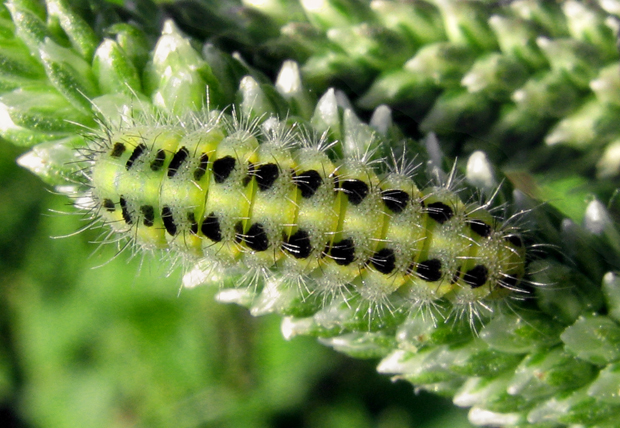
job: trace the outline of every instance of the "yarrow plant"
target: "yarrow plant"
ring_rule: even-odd
[[[527,168],[548,173],[558,156],[564,156],[573,171],[591,174],[594,167],[599,177],[615,177],[618,173],[617,151],[619,130],[617,122],[620,81],[620,58],[616,44],[620,11],[617,1],[466,1],[432,0],[411,2],[373,1],[250,1],[219,3],[217,8],[207,1],[194,0],[180,4],[178,9],[191,5],[204,14],[185,14],[171,5],[169,9],[181,26],[202,37],[208,37],[211,26],[202,26],[193,16],[211,16],[223,19],[234,10],[238,19],[231,23],[227,36],[269,68],[269,59],[292,58],[299,62],[303,76],[313,89],[323,91],[337,83],[353,97],[356,107],[368,111],[383,103],[404,114],[400,124],[410,132],[439,133],[443,145],[458,155],[463,146],[471,151],[482,148],[497,159],[509,164],[515,162],[515,146],[528,149]]]
[[[560,427],[565,426],[611,427],[619,413],[617,363],[620,358],[620,280],[613,271],[620,260],[619,236],[609,211],[596,198],[589,203],[581,227],[546,204],[530,199],[527,186],[509,183],[480,149],[469,154],[463,174],[459,163],[442,155],[443,127],[432,117],[491,118],[473,110],[470,97],[505,100],[540,92],[527,85],[561,80],[583,96],[588,79],[575,71],[581,57],[561,56],[586,42],[576,35],[586,34],[607,62],[617,57],[608,30],[577,26],[576,1],[552,7],[540,2],[511,2],[511,16],[494,15],[487,20],[499,40],[485,37],[484,2],[370,3],[351,16],[349,3],[301,2],[290,17],[307,19],[319,39],[349,32],[349,19],[359,19],[358,32],[380,17],[392,28],[379,35],[399,38],[394,28],[414,29],[422,17],[428,30],[396,49],[395,57],[377,57],[365,38],[339,50],[340,63],[354,68],[363,57],[365,84],[377,77],[357,105],[375,108],[367,123],[358,116],[349,97],[335,87],[316,98],[305,79],[316,89],[339,76],[330,67],[312,72],[317,57],[307,54],[300,71],[297,61],[284,61],[274,82],[236,53],[231,55],[212,44],[188,37],[170,19],[164,20],[158,37],[139,10],[97,1],[83,12],[66,0],[49,0],[44,4],[14,0],[2,10],[1,55],[2,119],[0,133],[5,141],[32,148],[17,161],[73,200],[76,208],[86,213],[86,228],[102,228],[102,242],[118,245],[118,256],[160,257],[184,268],[183,286],[218,285],[218,300],[248,307],[253,315],[281,314],[284,337],[308,335],[355,358],[381,358],[378,371],[410,382],[419,389],[451,397],[456,405],[470,408],[470,422],[479,425]],[[448,84],[419,129],[430,133],[417,142],[392,121],[392,108],[406,102],[374,97],[380,87],[403,93],[401,80],[447,76],[449,68],[467,89],[455,95]],[[501,51],[518,46],[504,28],[525,29],[531,42],[533,30],[513,16],[526,10],[545,31],[555,30],[561,11],[573,25],[562,41],[540,38],[524,47],[519,57],[527,66],[505,52],[486,55],[499,44]],[[533,133],[513,134],[516,152],[528,153]],[[562,63],[538,80],[526,78],[545,61]],[[281,35],[300,26],[262,9],[271,21],[282,25]],[[433,97],[405,100],[415,109],[428,108]],[[150,12],[156,17],[184,10],[175,4]],[[443,87],[426,79],[418,88],[436,94]],[[408,55],[414,56],[401,71],[388,70]],[[251,26],[235,26],[232,33],[249,37]],[[591,24],[601,24],[602,9],[594,8]],[[404,12],[397,26],[385,16],[397,16],[392,7]],[[514,81],[499,78],[500,64]],[[594,129],[595,136],[610,140],[605,132]],[[460,118],[449,126],[459,132]],[[505,110],[525,114],[521,106]],[[483,139],[501,138],[490,131]],[[552,90],[540,99],[549,102]]]

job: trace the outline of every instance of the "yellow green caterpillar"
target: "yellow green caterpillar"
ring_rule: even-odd
[[[204,116],[158,125],[137,120],[95,136],[86,152],[87,174],[90,181],[89,208],[127,246],[141,250],[163,250],[179,256],[185,265],[195,265],[208,272],[244,272],[257,283],[302,284],[305,291],[330,296],[352,293],[375,306],[392,308],[395,298],[415,309],[447,298],[457,308],[474,308],[505,297],[518,289],[525,272],[525,245],[514,227],[509,227],[478,203],[465,202],[448,186],[433,185],[420,189],[413,180],[410,168],[400,168],[383,159],[371,161],[369,153],[339,159],[333,154],[336,143],[327,144],[324,139],[313,139],[296,124],[290,126],[273,117],[261,125],[212,113]]]

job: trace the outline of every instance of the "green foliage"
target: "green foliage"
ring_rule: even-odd
[[[206,108],[223,109],[233,104],[248,117],[262,120],[274,114],[341,140],[344,155],[355,139],[374,135],[384,153],[404,136],[436,131],[446,151],[461,154],[483,149],[496,164],[546,173],[538,182],[528,174],[508,174],[518,191],[512,193],[506,183],[497,199],[527,213],[523,225],[531,242],[530,295],[492,313],[480,322],[461,319],[438,322],[428,313],[381,313],[369,319],[341,301],[323,309],[311,299],[300,302],[281,290],[223,290],[219,295],[261,314],[273,311],[286,316],[282,328],[287,338],[300,335],[319,336],[323,343],[355,358],[380,358],[379,371],[413,383],[417,388],[452,398],[458,406],[470,407],[470,422],[481,425],[560,427],[575,424],[597,427],[612,426],[620,411],[617,395],[620,333],[617,268],[620,264],[620,237],[613,218],[618,200],[611,197],[618,171],[618,54],[611,15],[620,13],[618,2],[544,2],[520,0],[504,4],[476,1],[366,2],[359,0],[312,2],[194,1],[157,6],[150,2],[48,0],[45,5],[33,0],[13,0],[0,8],[0,168],[2,183],[0,276],[4,285],[0,300],[0,402],[29,426],[285,426],[407,426],[417,421],[407,387],[389,393],[364,365],[355,365],[306,339],[283,343],[273,315],[256,321],[238,308],[213,303],[213,289],[177,290],[180,272],[168,272],[147,256],[129,263],[110,246],[89,245],[104,238],[91,231],[52,241],[48,236],[71,235],[85,225],[82,217],[55,214],[74,210],[61,198],[46,194],[35,180],[15,168],[16,147],[31,148],[19,161],[63,194],[76,191],[76,150],[85,144],[82,130],[99,127],[101,117],[113,126],[125,112],[144,110],[163,119]],[[484,192],[493,191],[501,174],[493,171],[486,155],[473,154],[466,177]],[[356,115],[343,94],[326,88],[341,83],[359,109],[376,109],[368,125]],[[427,138],[429,169],[450,164]],[[407,116],[398,128],[384,102]],[[456,423],[436,418],[426,426],[452,426]],[[551,200],[541,207],[523,193]],[[177,19],[157,26],[164,13]],[[238,48],[248,61],[225,52]],[[422,145],[407,139],[409,149],[419,151]],[[280,69],[275,85],[268,76]],[[337,390],[322,397],[334,382]],[[607,207],[592,195],[610,201]]]

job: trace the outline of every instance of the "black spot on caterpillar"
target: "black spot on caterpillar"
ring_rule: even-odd
[[[94,136],[86,158],[92,210],[95,216],[127,240],[129,246],[147,251],[161,249],[200,269],[259,271],[262,280],[278,280],[283,284],[303,284],[308,291],[336,295],[346,290],[375,305],[392,305],[393,297],[415,308],[441,300],[451,302],[454,307],[469,308],[505,297],[517,289],[525,273],[525,249],[522,238],[481,204],[463,201],[449,186],[430,186],[420,190],[409,173],[381,162],[370,162],[363,157],[339,159],[329,155],[325,144],[313,144],[306,134],[278,122],[279,130],[242,125],[221,115],[214,119],[187,121],[158,126],[137,123]]]

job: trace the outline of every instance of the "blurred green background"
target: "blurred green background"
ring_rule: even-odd
[[[31,174],[14,163],[21,150],[0,143],[0,384],[0,425],[7,427],[348,427],[469,427],[464,409],[457,409],[447,400],[424,393],[415,394],[410,383],[395,382],[374,372],[376,361],[356,361],[343,356],[309,338],[299,337],[287,343],[281,336],[278,317],[252,318],[244,308],[214,302],[215,289],[207,287],[179,291],[180,271],[168,276],[165,264],[150,258],[129,260],[129,252],[114,258],[115,246],[97,247],[98,232],[93,230],[62,239],[50,238],[74,233],[84,225],[84,219],[76,214],[67,197],[56,195]]]

